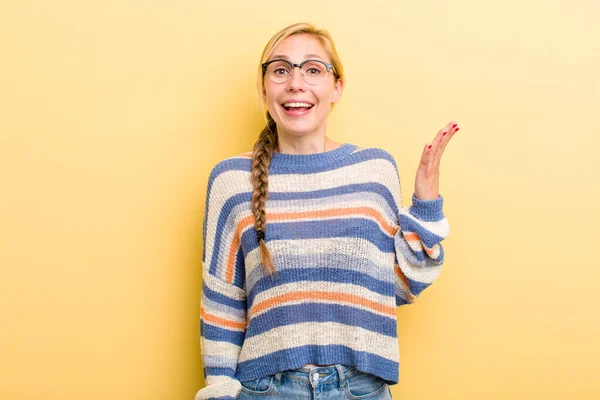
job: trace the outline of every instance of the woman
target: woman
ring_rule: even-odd
[[[330,34],[309,24],[294,24],[275,34],[264,49],[259,69],[258,89],[266,108],[266,124],[252,151],[225,159],[212,168],[208,184],[204,224],[203,279],[200,330],[206,387],[197,392],[196,399],[391,399],[389,385],[399,382],[399,355],[396,328],[396,307],[410,303],[439,275],[444,257],[441,242],[449,233],[449,225],[442,211],[442,198],[439,194],[439,163],[443,150],[459,127],[451,121],[424,150],[418,169],[411,208],[402,208],[398,170],[394,158],[384,150],[334,142],[325,135],[329,111],[341,98],[344,81],[343,68]]]

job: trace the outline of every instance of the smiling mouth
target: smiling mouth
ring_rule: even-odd
[[[299,102],[292,102],[290,103],[286,103],[282,104],[282,108],[283,106],[287,111],[294,110],[299,110],[299,111],[303,110],[307,110],[311,109],[314,105],[309,103]]]

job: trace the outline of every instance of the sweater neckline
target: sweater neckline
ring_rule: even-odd
[[[335,149],[323,152],[310,154],[296,154],[273,152],[271,163],[271,167],[306,167],[317,168],[325,165],[329,165],[338,161],[352,153],[356,147],[356,146],[349,143],[343,143],[342,145]]]

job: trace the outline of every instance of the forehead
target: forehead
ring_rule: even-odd
[[[328,62],[329,56],[319,40],[314,35],[304,33],[290,36],[283,40],[274,50],[270,59],[279,58],[275,56],[282,56],[296,62],[301,61],[307,58],[315,58],[314,55]]]

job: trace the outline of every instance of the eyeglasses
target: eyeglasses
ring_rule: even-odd
[[[310,59],[306,60],[299,64],[295,64],[283,59],[275,59],[262,64],[263,76],[266,75],[268,79],[277,84],[280,84],[288,81],[293,74],[296,66],[300,68],[300,72],[303,79],[307,84],[313,85],[317,85],[325,81],[328,75],[328,72],[332,70],[333,65],[320,60]]]

